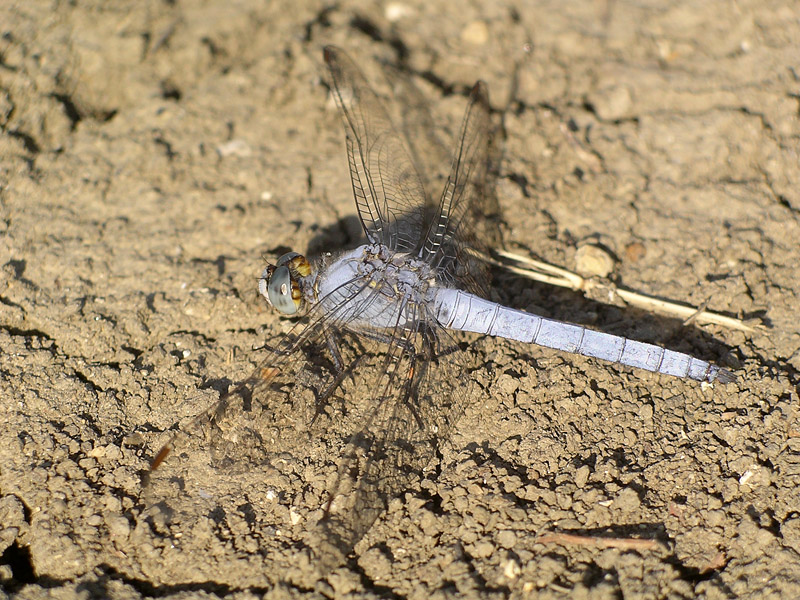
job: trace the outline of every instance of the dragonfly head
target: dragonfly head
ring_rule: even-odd
[[[259,279],[259,291],[269,304],[285,315],[295,315],[302,314],[306,307],[307,303],[302,284],[306,278],[311,275],[312,269],[308,260],[303,256],[295,252],[290,252],[280,257],[275,265],[267,265]]]

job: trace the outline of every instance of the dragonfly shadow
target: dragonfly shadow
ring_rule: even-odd
[[[367,242],[367,239],[358,216],[354,214],[340,218],[335,222],[319,229],[309,241],[306,256],[313,259],[327,253],[336,254],[353,249]]]

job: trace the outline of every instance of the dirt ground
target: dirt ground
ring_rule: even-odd
[[[0,392],[2,396],[0,463],[0,598],[287,597],[800,598],[800,327],[800,12],[794,2],[430,2],[94,1],[68,3],[27,0],[0,8]],[[151,512],[141,477],[173,425],[198,413],[259,362],[265,340],[290,326],[265,307],[254,289],[265,260],[288,250],[350,247],[359,238],[339,116],[327,92],[320,48],[328,42],[342,47],[379,83],[381,62],[400,67],[416,82],[452,136],[466,102],[465,91],[478,77],[487,80],[494,109],[506,112],[507,137],[498,186],[506,247],[573,270],[577,248],[588,241],[604,245],[616,258],[612,279],[633,290],[718,311],[757,327],[752,334],[712,325],[697,326],[499,273],[495,298],[513,306],[687,352],[736,371],[737,383],[703,385],[504,341],[476,338],[473,349],[487,366],[473,375],[486,394],[472,404],[420,484],[392,502],[344,566],[316,580],[301,538],[320,513],[319,499],[293,479],[265,491],[256,474],[240,473],[213,498],[227,498],[229,508],[200,516],[185,529],[164,526]],[[337,460],[311,441],[307,463]]]

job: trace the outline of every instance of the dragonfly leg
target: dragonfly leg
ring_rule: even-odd
[[[333,335],[326,334],[326,341],[331,354],[336,375],[332,382],[316,397],[315,404],[315,410],[311,421],[312,425],[322,413],[327,405],[332,395],[341,384],[344,379],[353,371],[365,356],[362,352],[349,365],[345,366],[337,343]]]

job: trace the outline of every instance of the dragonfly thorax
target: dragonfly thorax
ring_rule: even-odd
[[[435,279],[433,270],[427,263],[408,253],[401,253],[393,252],[383,245],[377,244],[369,246],[364,246],[363,257],[359,266],[359,272],[362,276],[370,278],[369,285],[388,297],[400,299],[404,298],[409,301],[416,302],[424,301],[428,289]]]
[[[362,322],[378,328],[403,325],[407,314],[418,314],[417,310],[409,310],[410,306],[423,304],[428,301],[429,290],[435,283],[435,271],[427,263],[407,253],[397,253],[380,244],[367,244],[341,256],[320,273],[317,292],[319,302],[323,303],[325,311],[342,314],[337,307],[347,304],[361,308],[354,314],[346,313],[345,321],[349,321],[357,328]]]

